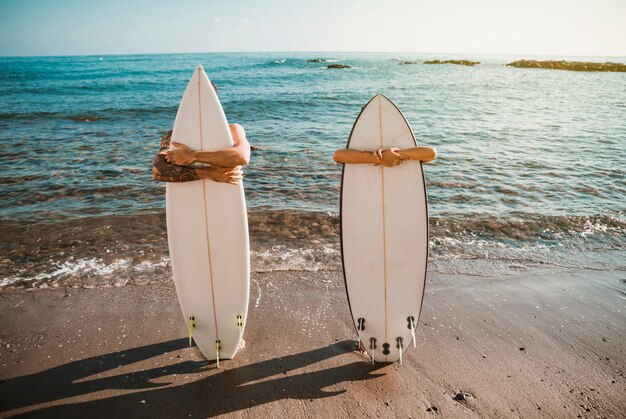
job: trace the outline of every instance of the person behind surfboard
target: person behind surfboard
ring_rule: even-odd
[[[333,160],[338,163],[345,164],[372,164],[376,166],[381,165],[388,167],[394,167],[400,165],[408,160],[414,160],[426,163],[432,161],[438,156],[435,148],[426,146],[418,146],[406,149],[392,148],[369,151],[353,149],[344,149],[336,150],[333,155]],[[361,341],[359,344],[359,351],[364,354],[366,350]]]
[[[185,182],[203,179],[208,179],[216,182],[229,183],[235,185],[243,178],[242,166],[249,163],[251,148],[247,140],[243,127],[237,124],[229,124],[234,146],[212,151],[195,151],[183,144],[171,140],[172,130],[167,131],[162,137],[159,150],[154,159],[152,171],[154,180],[170,182]],[[211,164],[209,167],[189,167],[195,163]],[[211,82],[216,93],[218,88]],[[170,144],[174,145],[175,149],[170,150]]]
[[[243,177],[242,166],[249,164],[251,148],[247,140],[243,127],[237,124],[229,124],[234,146],[212,151],[195,151],[183,144],[172,141],[172,130],[166,131],[162,137],[159,150],[154,159],[152,171],[154,180],[169,182],[185,182],[206,179],[236,185]],[[211,164],[207,167],[189,167],[195,163]],[[242,339],[239,345],[239,349],[243,349],[246,342]],[[217,94],[217,88],[211,80],[212,86]],[[176,149],[170,150],[170,144],[174,145]]]
[[[426,163],[435,159],[437,155],[435,148],[426,146],[417,146],[406,149],[400,149],[396,148],[380,149],[373,151],[368,151],[352,149],[344,149],[336,150],[333,155],[333,160],[338,163],[345,164],[365,164],[382,165],[386,167],[394,167],[399,165],[408,160],[420,161]]]

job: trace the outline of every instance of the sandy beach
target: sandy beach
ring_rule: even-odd
[[[417,348],[407,351],[403,364],[371,364],[367,356],[356,351],[355,335],[348,308],[341,271],[286,271],[253,275],[245,349],[232,360],[207,363],[195,347],[190,347],[172,282],[160,279],[148,285],[85,289],[3,290],[1,300],[0,405],[1,417],[204,417],[224,415],[238,417],[496,417],[621,417],[626,409],[626,339],[626,283],[622,272],[554,270],[537,269],[503,277],[475,277],[430,273],[425,301],[417,333]]]

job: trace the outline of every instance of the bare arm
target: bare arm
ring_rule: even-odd
[[[335,162],[345,164],[367,164],[382,165],[388,167],[398,166],[397,165],[410,158],[399,154],[399,149],[395,148],[389,149],[381,149],[373,151],[367,151],[351,149],[343,149],[335,151],[333,158]]]
[[[372,152],[352,149],[343,149],[335,151],[333,158],[335,162],[345,164],[366,164],[383,165],[387,167],[397,166],[407,160],[415,160],[425,162],[433,161],[437,155],[436,150],[432,147],[419,146],[403,150],[395,148],[385,149],[380,149]]]
[[[167,131],[162,137],[159,150],[153,161],[152,174],[154,180],[170,182],[185,182],[201,179],[194,168],[175,165],[168,162],[165,154],[170,146],[172,131]]]
[[[335,151],[333,155],[333,160],[338,163],[345,164],[360,164],[367,163],[372,164],[376,163],[378,159],[373,152],[360,150],[350,149],[341,149]]]
[[[177,165],[169,163],[166,159],[166,153],[170,146],[172,131],[168,131],[163,135],[160,146],[159,151],[154,159],[152,171],[154,180],[170,182],[185,182],[203,179],[209,179],[218,182],[222,182],[236,184],[242,179],[242,175],[240,167],[225,167],[215,166],[203,168],[195,168]]]
[[[437,155],[436,149],[432,147],[424,146],[418,146],[412,148],[400,150],[399,149],[398,153],[404,156],[409,158],[411,160],[415,160],[420,161],[426,163],[436,159]]]
[[[194,151],[179,143],[171,142],[177,148],[166,152],[166,158],[168,162],[179,165],[189,165],[195,163],[201,163],[215,165],[225,167],[233,167],[248,164],[250,159],[250,146],[247,140],[243,127],[237,124],[229,125],[234,144],[232,147],[211,151]]]

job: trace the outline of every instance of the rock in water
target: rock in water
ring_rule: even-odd
[[[443,61],[437,60],[433,60],[429,61],[425,61],[424,64],[451,64],[469,66],[473,66],[481,63],[479,62],[475,62],[467,60],[447,60]]]
[[[519,60],[507,64],[505,66],[521,68],[535,68],[552,69],[576,71],[610,72],[626,72],[626,64],[609,62],[602,63],[590,62],[563,61],[548,61],[526,60]]]

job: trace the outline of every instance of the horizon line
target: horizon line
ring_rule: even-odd
[[[406,51],[376,51],[356,50],[352,51],[344,50],[286,50],[250,51],[242,50],[237,51],[171,52],[153,52],[131,53],[111,53],[99,54],[95,53],[83,54],[59,54],[37,55],[0,55],[0,58],[59,58],[82,57],[101,57],[124,56],[159,55],[227,54],[286,54],[290,53],[311,54],[353,53],[368,54],[391,54],[442,55],[464,55],[491,56],[505,56],[522,55],[534,57],[567,57],[614,58],[626,58],[626,55],[611,54],[607,55],[577,54],[518,53],[484,52],[428,52]]]

